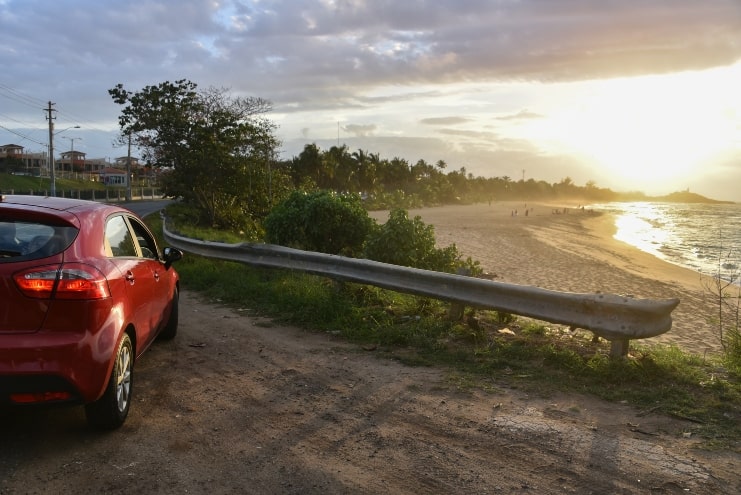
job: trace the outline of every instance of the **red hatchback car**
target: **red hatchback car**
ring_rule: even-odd
[[[182,252],[173,248],[159,250],[154,237],[138,216],[123,207],[89,201],[49,197],[10,195],[0,197],[0,404],[23,405],[69,403],[84,403],[88,423],[97,428],[113,429],[124,423],[131,404],[134,362],[158,338],[171,339],[177,334],[179,277],[171,264],[182,257]]]

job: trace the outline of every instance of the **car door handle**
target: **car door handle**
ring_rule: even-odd
[[[159,281],[160,276],[158,271],[155,271],[153,275],[155,280],[158,281]]]
[[[134,284],[135,278],[133,272],[129,271],[128,271],[125,276],[126,281],[127,281],[132,285]]]

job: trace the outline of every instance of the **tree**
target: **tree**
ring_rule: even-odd
[[[291,175],[295,186],[309,189],[316,186],[322,182],[322,171],[323,166],[321,152],[316,144],[305,144],[303,151],[296,157],[294,157],[290,165]]]
[[[132,143],[139,147],[147,164],[170,169],[164,182],[167,195],[180,198],[202,210],[206,221],[215,226],[244,228],[245,219],[254,221],[267,214],[274,200],[273,192],[286,190],[286,178],[274,175],[271,165],[276,159],[279,142],[275,136],[275,125],[262,116],[272,108],[269,102],[255,97],[232,97],[226,89],[211,88],[200,92],[195,83],[183,79],[146,87],[137,92],[130,92],[120,84],[108,91],[115,103],[123,106],[119,121],[122,136],[131,137]]]
[[[578,190],[576,186],[571,178],[567,176],[558,183],[554,185],[554,189],[559,196],[564,197],[573,197],[578,194]]]
[[[357,189],[355,192],[366,193],[371,193],[375,192],[375,187],[377,175],[377,167],[380,162],[380,158],[378,154],[370,154],[361,149],[359,149],[351,155],[354,161],[356,170],[355,174]]]

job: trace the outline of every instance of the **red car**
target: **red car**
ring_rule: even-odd
[[[69,403],[84,403],[88,423],[97,428],[112,429],[123,425],[131,405],[134,363],[156,338],[171,339],[177,334],[179,277],[171,264],[182,257],[182,252],[173,248],[159,249],[152,234],[138,216],[123,207],[89,201],[49,197],[10,195],[0,197],[0,404],[23,405]]]

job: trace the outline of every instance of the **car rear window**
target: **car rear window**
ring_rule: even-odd
[[[57,254],[67,248],[75,238],[77,231],[76,227],[54,225],[37,222],[32,222],[0,220],[0,262],[28,260],[39,259]]]

